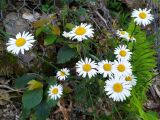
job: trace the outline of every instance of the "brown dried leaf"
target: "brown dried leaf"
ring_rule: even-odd
[[[60,35],[60,31],[61,32],[59,27],[56,25],[55,24],[52,28],[53,33],[56,35]]]

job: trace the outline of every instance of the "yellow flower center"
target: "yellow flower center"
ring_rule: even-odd
[[[89,72],[91,69],[91,65],[90,64],[87,64],[83,65],[83,70],[87,72]]]
[[[103,67],[104,70],[107,71],[111,71],[112,67],[110,64],[104,64]]]
[[[120,32],[123,36],[125,33],[125,31],[120,31]]]
[[[75,32],[77,36],[78,35],[84,35],[86,33],[86,29],[83,27],[78,27]]]
[[[118,53],[123,57],[125,57],[127,53],[125,50],[122,50]]]
[[[130,76],[128,76],[124,79],[127,81],[131,81],[132,79],[132,77]]]
[[[58,92],[58,88],[53,88],[52,90],[52,94],[57,94]]]
[[[125,65],[121,64],[119,64],[117,68],[119,70],[117,71],[124,72],[126,68],[125,69]]]
[[[118,83],[115,83],[113,86],[113,90],[116,92],[122,92],[123,88],[122,84]]]
[[[27,41],[23,38],[19,38],[15,40],[17,41],[15,43],[17,47],[19,47],[23,46],[26,42]]]
[[[62,71],[60,71],[60,75],[63,76],[65,76],[65,73]]]
[[[140,14],[139,12],[139,16],[141,19],[145,19],[147,16],[147,14],[145,12],[141,12]]]

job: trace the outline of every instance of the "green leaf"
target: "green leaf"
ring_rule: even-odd
[[[19,89],[20,88],[24,88],[30,80],[37,78],[36,77],[36,75],[32,74],[26,74],[16,79],[15,86],[15,87]]]
[[[44,40],[44,45],[50,45],[52,44],[56,41],[57,37],[53,34],[51,34],[47,36]]]
[[[35,90],[29,91],[25,91],[22,98],[22,101],[24,108],[29,109],[33,108],[34,107],[40,103],[42,99],[43,91],[42,89],[37,89]]]
[[[50,108],[49,105],[46,104],[48,103],[42,102],[37,106],[36,105],[35,112],[35,113],[37,120],[46,120],[47,116],[48,117],[51,110],[51,106]]]
[[[76,52],[74,51],[75,50],[68,47],[65,47],[65,46],[61,48],[60,49],[58,52],[57,59],[57,63],[59,63],[59,64],[67,62],[71,59],[75,57],[76,57]]]
[[[148,120],[158,120],[158,114],[156,112],[150,111],[146,113],[147,119]]]
[[[19,120],[25,120],[29,117],[31,110],[30,109],[22,108],[22,113]]]
[[[68,28],[66,29],[72,30],[73,27],[75,27],[75,25],[71,23],[67,23],[65,26],[65,28]]]
[[[57,105],[58,100],[53,100],[49,98],[48,97],[47,104],[49,107],[53,107]]]

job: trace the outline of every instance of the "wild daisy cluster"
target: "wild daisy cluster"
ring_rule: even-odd
[[[89,58],[82,59],[76,63],[76,71],[78,75],[78,76],[82,76],[84,78],[89,78],[89,79],[97,75],[98,74],[102,74],[103,78],[107,79],[104,87],[107,95],[115,101],[124,101],[128,97],[131,95],[130,92],[133,86],[137,85],[136,84],[136,78],[132,73],[132,67],[130,62],[132,53],[127,47],[126,45],[119,45],[116,49],[115,47],[114,54],[116,55],[116,59],[115,61],[103,60],[97,63],[93,59]],[[34,36],[28,32],[24,32],[22,33],[18,33],[15,38],[9,38],[9,40],[6,45],[7,45],[7,51],[17,55],[20,54],[24,54],[25,51],[27,51],[32,48],[34,41],[35,43]],[[76,26],[69,32],[64,31],[62,35],[63,36],[72,40],[75,40],[82,41],[93,37],[94,32],[91,24],[82,23],[78,26]],[[148,11],[145,7],[145,9],[140,9],[138,10],[134,9],[132,13],[132,17],[135,18],[134,21],[137,25],[141,25],[145,26],[149,24],[150,24],[153,19],[153,15],[151,15],[150,10],[151,12],[150,8]],[[54,84],[56,85],[51,85],[48,92],[48,96],[52,99],[55,100],[59,99],[62,95],[63,93],[63,89],[62,85]],[[67,68],[63,68],[58,71],[56,75],[57,79],[61,81],[63,81],[67,79],[70,74],[70,70]],[[127,32],[122,30],[118,30],[117,33],[118,36],[132,42],[136,40],[134,37]]]
[[[89,78],[93,77],[98,74],[98,73],[103,75],[103,77],[107,79],[105,87],[105,92],[106,90],[107,95],[115,101],[122,101],[127,99],[125,98],[130,96],[130,90],[133,88],[131,87],[136,85],[136,78],[132,73],[132,67],[129,61],[131,58],[132,52],[130,52],[129,48],[128,50],[126,45],[120,45],[119,47],[115,48],[114,54],[116,55],[117,60],[113,61],[114,62],[107,60],[103,60],[98,63],[97,63],[89,58],[85,58],[85,60],[82,59],[76,63],[76,70],[78,74],[78,76],[82,76],[84,78],[88,77]]]
[[[136,85],[136,78],[132,73],[132,67],[130,63],[132,52],[130,52],[129,48],[128,50],[126,45],[119,45],[116,49],[115,47],[114,53],[116,56],[116,60],[112,62],[112,61],[107,60],[103,60],[97,63],[93,60],[91,58],[87,58],[79,60],[76,64],[75,66],[76,68],[77,75],[82,77],[86,79],[90,79],[98,74],[102,74],[103,78],[107,79],[105,87],[105,92],[106,90],[107,95],[115,101],[121,101],[126,100],[126,98],[130,96],[130,90],[133,88],[131,87]],[[66,79],[70,75],[69,71],[70,73],[69,69],[65,68],[62,69],[57,72],[57,73],[56,77],[61,81],[67,80]]]

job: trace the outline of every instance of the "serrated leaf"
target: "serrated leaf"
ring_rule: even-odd
[[[67,62],[71,59],[75,57],[76,57],[76,52],[74,51],[75,50],[68,47],[63,47],[59,49],[57,56],[57,63],[61,64]]]
[[[15,87],[19,89],[20,88],[24,88],[30,80],[35,79],[37,76],[33,74],[26,74],[16,79],[15,86]]]
[[[38,89],[30,91],[25,91],[22,97],[22,101],[23,105],[24,108],[29,109],[33,108],[39,104],[41,102],[43,94],[43,90],[41,89]]]
[[[44,40],[44,45],[50,45],[52,44],[56,41],[57,37],[53,34],[51,34],[47,36]]]

